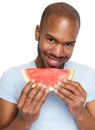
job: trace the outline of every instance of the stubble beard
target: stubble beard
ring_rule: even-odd
[[[37,46],[38,52],[37,60],[39,65],[37,66],[40,66],[42,68],[46,68],[44,61],[41,54],[41,50],[39,46],[39,42],[38,44],[38,48]]]

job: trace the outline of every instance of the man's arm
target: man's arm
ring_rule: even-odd
[[[25,125],[25,123],[22,122],[24,121],[20,121],[22,120],[18,117],[17,116],[17,109],[16,105],[6,101],[0,98],[0,130],[18,130],[16,129],[22,130],[28,130],[26,129],[25,128],[26,123]],[[19,128],[20,126],[20,129]]]
[[[0,98],[0,130],[1,130],[1,128],[8,126],[12,121],[13,120],[14,120],[17,114],[17,109],[16,105],[6,101]]]
[[[95,130],[95,100],[92,101],[87,103],[86,107],[82,113],[77,117],[75,119],[78,126],[80,130],[85,130],[83,129],[87,130],[91,129],[89,130]]]
[[[29,130],[29,129],[32,125],[37,119],[39,116],[40,110],[48,95],[48,91],[44,86],[44,85],[39,86],[38,84],[35,88],[31,89],[31,87],[33,84],[31,81],[30,82],[26,84],[26,85],[22,91],[22,93],[21,94],[18,102],[17,105],[10,103],[4,100],[0,99],[0,130]],[[19,113],[18,111],[19,109]]]
[[[73,81],[69,80],[65,80],[61,83],[58,83],[55,87],[55,91],[56,95],[57,95],[67,104],[69,112],[71,113],[74,118],[79,129],[80,130],[95,130],[95,100],[92,101],[87,103],[85,108],[85,106],[84,106],[86,101],[86,97],[87,95],[85,91],[81,85],[80,84],[80,83]]]

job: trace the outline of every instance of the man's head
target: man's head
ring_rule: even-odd
[[[66,3],[60,2],[59,3],[55,3],[51,4],[44,9],[41,19],[40,23],[40,27],[42,30],[44,26],[46,21],[47,21],[47,20],[51,15],[52,14],[59,15],[57,16],[69,18],[78,22],[80,26],[80,18],[79,14],[75,8],[74,8],[70,5]]]
[[[46,67],[59,68],[63,68],[65,63],[65,62],[69,60],[72,54],[73,50],[76,40],[79,31],[80,25],[80,18],[78,12],[71,6],[66,3],[62,3],[63,2],[59,3],[55,3],[50,5],[46,7],[42,15],[41,19],[40,26],[38,24],[37,28],[36,26],[35,37],[38,42],[38,55],[36,61],[37,66],[40,67]]]

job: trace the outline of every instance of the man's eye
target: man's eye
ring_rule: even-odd
[[[52,38],[47,38],[49,42],[52,42],[53,44],[54,40],[53,38]]]
[[[72,43],[67,42],[66,44],[65,42],[65,46],[74,46],[74,44]]]

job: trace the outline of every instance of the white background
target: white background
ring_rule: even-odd
[[[4,71],[9,68],[13,66],[16,66],[25,63],[29,62],[35,58],[37,54],[36,47],[37,47],[37,43],[35,40],[35,35],[34,37],[35,32],[35,28],[38,23],[39,25],[40,19],[40,17],[44,8],[49,4],[53,2],[59,2],[59,0],[0,0],[0,77]],[[80,32],[78,36],[77,41],[72,58],[71,59],[80,63],[85,64],[95,69],[95,57],[94,59],[95,53],[95,7],[94,0],[65,0],[63,1],[67,2],[72,5],[77,9],[80,14],[81,18],[81,27]]]

